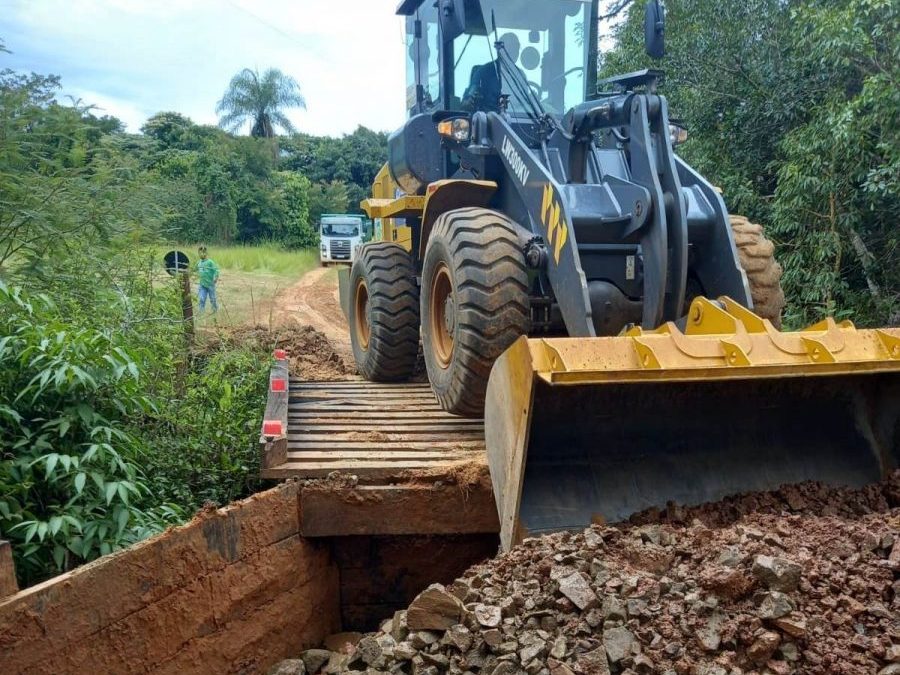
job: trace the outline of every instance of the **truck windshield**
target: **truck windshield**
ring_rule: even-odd
[[[492,19],[496,21],[497,35],[504,44],[507,52],[531,89],[548,112],[561,114],[585,100],[586,72],[595,65],[588,63],[591,51],[589,47],[591,4],[588,0],[561,0],[537,3],[532,0],[481,0],[482,17],[476,23],[479,27],[476,32],[461,35],[454,40],[454,101],[462,110],[496,110],[500,92],[510,95],[510,110],[517,111],[528,109],[524,95],[507,77],[502,78],[502,92],[497,77],[495,38],[491,29]]]
[[[359,235],[359,228],[358,224],[352,223],[322,223],[322,236],[335,236],[354,237]]]

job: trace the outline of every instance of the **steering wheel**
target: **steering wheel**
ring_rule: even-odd
[[[581,70],[582,74],[585,70],[583,66],[576,66],[566,71],[562,74],[555,77],[548,83],[548,87],[562,79],[566,78],[570,75]]]
[[[533,91],[539,100],[541,99],[544,93],[544,89],[538,84],[532,81],[527,80],[528,85]]]

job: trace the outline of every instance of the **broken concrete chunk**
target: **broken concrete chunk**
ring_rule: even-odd
[[[757,555],[753,562],[752,571],[755,577],[771,590],[790,592],[796,590],[799,584],[802,568],[797,564],[787,559],[761,555]]]
[[[324,649],[309,649],[302,653],[301,658],[303,660],[307,673],[314,675],[320,671],[324,665],[328,662],[331,657],[331,652]]]
[[[582,610],[594,605],[597,603],[597,598],[588,581],[579,571],[562,578],[559,582],[559,591],[565,596],[577,607]]]
[[[763,619],[778,619],[786,616],[792,612],[794,608],[793,603],[787,594],[777,591],[771,591],[761,595],[757,611],[757,615]]]
[[[303,659],[287,659],[280,662],[274,666],[268,671],[269,675],[306,675],[307,671]]]
[[[502,617],[502,611],[499,606],[487,605],[480,603],[475,605],[474,610],[474,615],[477,622],[482,626],[488,628],[494,628],[500,625]]]
[[[747,650],[747,655],[749,659],[758,665],[764,664],[771,658],[781,641],[781,637],[777,632],[771,631],[766,631],[759,635]]]
[[[712,652],[717,651],[721,643],[721,629],[725,621],[725,615],[719,612],[713,612],[707,621],[705,626],[701,627],[697,632],[697,638],[701,646],[705,651]]]
[[[633,634],[627,629],[623,627],[614,627],[603,632],[603,641],[606,653],[610,661],[617,663],[631,654],[635,638]]]
[[[774,626],[788,635],[795,638],[801,638],[806,636],[807,632],[807,626],[805,618],[801,615],[794,614],[792,615],[776,619],[771,622]]]
[[[464,611],[462,603],[456,596],[448,592],[443,585],[434,584],[418,595],[409,606],[406,617],[407,624],[410,630],[445,630],[460,622]]]

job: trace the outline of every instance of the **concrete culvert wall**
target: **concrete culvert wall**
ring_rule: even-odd
[[[339,573],[328,543],[305,540],[299,536],[298,484],[286,484],[220,510],[203,513],[188,524],[0,601],[0,671],[7,675],[15,673],[202,673],[257,672],[284,657],[320,643],[325,636],[339,629]]]

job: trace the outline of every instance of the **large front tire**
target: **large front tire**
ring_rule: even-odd
[[[351,269],[349,318],[352,348],[359,374],[370,381],[386,382],[407,380],[413,373],[417,360],[419,337],[419,294],[414,266],[410,255],[400,245],[384,242],[367,244],[359,248],[359,254]]]
[[[422,276],[421,306],[423,351],[430,384],[436,397],[445,410],[462,416],[477,417],[482,416],[488,378],[495,359],[519,337],[528,333],[530,321],[527,269],[515,224],[503,214],[481,208],[464,208],[442,214],[436,221],[427,245]]]
[[[774,256],[774,245],[766,236],[762,226],[751,222],[743,216],[731,215],[730,220],[741,267],[747,275],[754,307],[754,312],[763,318],[770,320],[775,327],[781,329],[782,313],[785,303],[785,297],[781,284],[782,268]]]

